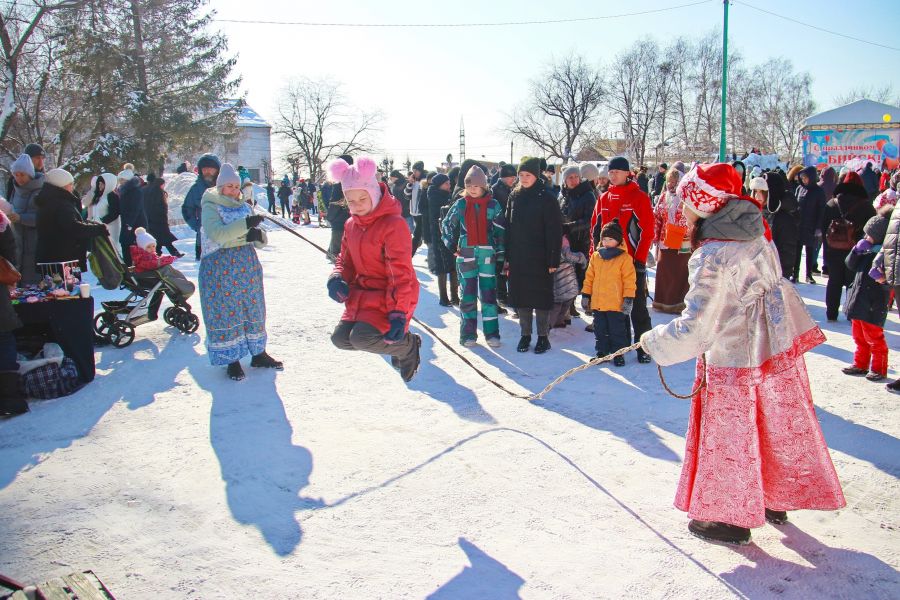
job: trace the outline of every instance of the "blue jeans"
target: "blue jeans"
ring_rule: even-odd
[[[595,348],[598,356],[604,356],[626,347],[630,344],[630,334],[629,319],[624,313],[616,311],[593,311],[594,332],[596,341]]]

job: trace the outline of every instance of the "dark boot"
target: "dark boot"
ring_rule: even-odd
[[[521,337],[519,342],[517,346],[517,352],[526,352],[529,350],[531,341],[531,335],[526,335]]]
[[[646,364],[650,363],[652,359],[651,359],[650,355],[646,353],[643,349],[637,349],[638,362],[642,364]]]
[[[770,523],[776,525],[780,525],[786,523],[788,520],[788,515],[786,511],[781,511],[771,510],[767,508],[765,510],[765,519]]]
[[[404,382],[409,382],[415,376],[420,364],[420,355],[421,337],[416,334],[410,334],[413,339],[412,349],[408,356],[398,362],[399,370],[401,376]]]
[[[264,351],[252,357],[251,362],[251,367],[258,368],[271,368],[281,372],[284,369],[283,362],[275,360]]]
[[[697,537],[708,541],[725,543],[736,545],[745,545],[749,543],[751,535],[750,529],[724,523],[707,521],[691,520],[688,527],[689,531]]]
[[[548,336],[538,336],[538,338],[534,351],[537,354],[542,354],[551,348]]]
[[[438,276],[439,298],[439,304],[442,306],[447,307],[451,306],[451,302],[448,298],[447,291],[447,274],[439,273]]]
[[[5,416],[23,414],[30,410],[23,394],[21,394],[18,387],[19,377],[17,372],[0,372],[0,416]]]
[[[226,371],[229,378],[235,381],[240,381],[245,378],[245,374],[238,360],[228,365]]]
[[[458,277],[456,271],[452,271],[450,274],[450,295],[451,303],[455,306],[459,306],[460,302],[459,295],[459,284]]]

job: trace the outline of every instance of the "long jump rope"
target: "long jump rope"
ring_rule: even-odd
[[[551,382],[541,391],[535,394],[522,394],[511,390],[486,374],[476,366],[465,356],[440,336],[428,325],[413,315],[411,320],[427,332],[437,341],[461,360],[482,378],[514,398],[535,401],[542,400],[546,394],[563,381],[576,373],[600,364],[611,361],[618,356],[622,356],[641,347],[640,341],[607,355],[594,358],[565,372]],[[289,232],[312,246],[327,256],[327,250],[301,234],[291,227],[277,219],[273,215],[257,212],[268,221]],[[664,389],[672,396],[679,399],[691,399],[706,386],[705,373],[697,387],[689,395],[680,395],[671,390],[664,379],[661,366],[657,365],[660,381]]]
[[[478,432],[457,442],[403,473],[395,476],[376,486],[372,486],[345,496],[331,503],[309,507],[310,515],[300,521],[305,521],[313,517],[317,511],[326,508],[336,508],[352,500],[363,496],[392,484],[414,473],[453,451],[489,433],[514,433],[528,438],[549,450],[571,467],[592,485],[612,500],[621,508],[650,531],[667,545],[693,563],[700,569],[720,582],[738,598],[748,598],[741,591],[679,547],[575,463],[572,459],[543,440],[530,433],[513,428],[497,427]],[[481,377],[512,397],[533,401],[540,400],[559,383],[578,372],[640,348],[640,342],[606,356],[594,358],[565,372],[544,388],[540,393],[532,395],[520,394],[509,389],[487,375],[477,367],[466,357],[437,334],[430,326],[413,316],[412,320],[467,365]],[[272,215],[256,211],[265,219],[304,241],[327,256],[328,251]],[[690,399],[706,386],[705,375],[696,389],[686,396],[676,394],[667,385],[658,366],[661,383],[669,394],[680,399]]]

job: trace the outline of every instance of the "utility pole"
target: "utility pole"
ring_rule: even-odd
[[[723,43],[723,62],[721,103],[721,125],[719,155],[719,162],[725,162],[726,148],[726,131],[727,97],[728,52],[728,22],[729,0],[723,0],[724,10]]]
[[[513,164],[513,141],[511,141],[510,144],[510,164]]]
[[[461,165],[465,160],[465,138],[464,123],[463,118],[461,115],[460,124],[460,145],[459,160]]]

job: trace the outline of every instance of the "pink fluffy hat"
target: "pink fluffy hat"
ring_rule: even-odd
[[[375,177],[377,168],[376,163],[369,157],[359,157],[352,166],[344,160],[339,158],[331,162],[328,166],[329,179],[334,183],[340,183],[344,192],[351,190],[365,190],[372,199],[373,209],[377,206],[381,198],[381,189]]]

